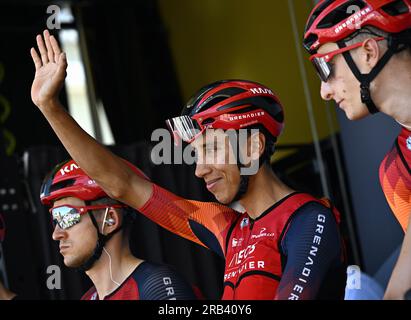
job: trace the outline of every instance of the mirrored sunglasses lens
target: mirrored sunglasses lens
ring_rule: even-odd
[[[323,82],[327,82],[331,74],[332,68],[331,70],[331,65],[328,63],[322,58],[316,58],[312,60],[314,67],[315,67],[320,78]]]
[[[77,209],[70,207],[59,207],[57,208],[52,210],[53,223],[58,224],[61,229],[66,229],[80,222],[80,214]]]
[[[188,142],[192,140],[200,131],[199,125],[188,116],[180,116],[182,117],[177,117],[167,121],[167,124],[170,129],[173,133],[173,134],[177,134],[183,141]]]

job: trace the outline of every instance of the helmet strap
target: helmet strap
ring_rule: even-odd
[[[377,76],[389,61],[393,55],[407,48],[407,44],[408,45],[411,38],[411,34],[410,30],[405,30],[407,31],[397,34],[393,34],[389,35],[387,39],[388,43],[388,48],[386,52],[383,56],[378,62],[376,66],[372,69],[370,73],[366,74],[362,74],[355,63],[350,52],[346,51],[347,52],[342,53],[349,67],[357,79],[360,83],[360,88],[361,100],[367,107],[370,113],[373,114],[378,113],[379,111],[373,100],[371,96],[370,87],[371,83]],[[347,46],[344,41],[340,41],[336,43],[338,44],[339,48],[343,48]]]
[[[117,229],[111,233],[107,235],[100,233],[98,225],[96,220],[94,216],[91,212],[88,212],[89,215],[93,224],[96,229],[98,239],[92,255],[80,266],[75,269],[78,271],[84,272],[90,269],[94,264],[101,256],[104,247],[107,242],[111,237],[122,229],[122,225]]]
[[[390,47],[382,58],[378,62],[376,66],[372,69],[370,73],[366,74],[362,74],[355,63],[350,52],[344,52],[343,55],[349,67],[357,79],[360,83],[360,87],[361,101],[366,105],[368,110],[371,114],[375,114],[379,112],[379,111],[373,100],[371,96],[370,87],[371,82],[373,81],[390,59],[393,56],[394,52]],[[338,46],[343,49],[347,45],[343,42],[338,42]]]
[[[247,191],[248,190],[249,182],[250,175],[242,175],[241,173],[241,169],[246,167],[243,162],[241,156],[240,147],[238,139],[237,138],[236,144],[237,142],[237,165],[239,170],[240,176],[240,183],[236,194],[233,200],[233,202],[238,201],[242,198]],[[263,166],[266,161],[264,154],[259,157],[258,162],[259,160],[259,169]],[[231,136],[229,141],[234,142],[231,138]]]

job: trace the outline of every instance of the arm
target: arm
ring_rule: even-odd
[[[321,290],[329,286],[334,296],[329,296],[328,299],[337,299],[337,295],[343,297],[345,285],[345,267],[341,258],[342,254],[342,248],[341,241],[337,224],[330,210],[316,203],[310,203],[300,209],[293,218],[289,227],[281,243],[281,247],[287,259],[283,274],[277,292],[276,299],[283,300],[300,300],[325,298],[319,296]],[[318,249],[313,251],[313,246]],[[330,279],[327,278],[331,275]]]
[[[65,56],[61,51],[55,38],[45,31],[44,36],[45,44],[41,36],[37,36],[37,44],[41,55],[41,59],[33,47],[31,53],[36,69],[36,73],[31,92],[33,102],[37,105],[70,155],[88,175],[96,181],[110,197],[125,203],[141,212],[158,224],[172,232],[211,249],[221,255],[223,251],[224,231],[235,216],[231,209],[216,205],[205,205],[201,203],[180,198],[160,188],[155,188],[163,192],[153,193],[155,185],[134,173],[122,160],[100,144],[85,132],[64,109],[58,100],[58,95],[64,81],[67,64]]]
[[[411,289],[411,232],[410,228],[411,224],[411,213],[410,218],[408,223],[408,227],[404,238],[399,257],[393,271],[386,290],[384,297],[385,300],[403,300],[406,292]]]
[[[31,90],[32,100],[45,117],[68,152],[81,168],[101,186],[109,196],[136,208],[142,207],[150,197],[152,190],[152,184],[134,173],[122,160],[100,144],[85,132],[64,109],[58,100],[58,96],[64,82],[67,65],[65,53],[61,52],[60,48],[55,38],[45,31],[43,39],[39,34],[36,39],[41,58],[33,47],[30,51],[36,70]]]
[[[229,229],[236,220],[238,215],[235,211],[230,208],[217,203],[209,203],[184,199],[154,184],[152,195],[145,205],[139,209],[140,212],[153,221],[169,231],[205,247],[210,249],[219,255],[224,258],[225,254],[226,240]]]

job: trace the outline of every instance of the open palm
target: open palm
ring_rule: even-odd
[[[31,97],[34,103],[39,107],[43,106],[49,102],[59,98],[58,96],[64,82],[66,74],[67,63],[65,55],[61,50],[55,38],[46,30],[43,34],[44,36],[44,42],[41,34],[36,37],[38,49],[40,53],[40,56],[34,48],[31,49],[31,54],[35,67],[35,76],[32,84],[31,93]]]

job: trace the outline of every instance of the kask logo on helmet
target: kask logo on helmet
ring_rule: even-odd
[[[66,173],[67,173],[67,174],[73,171],[74,170],[76,170],[80,168],[77,164],[73,163],[72,163],[68,165],[67,165],[60,169],[60,172],[63,177]]]
[[[256,94],[269,94],[274,96],[274,93],[272,92],[273,91],[267,88],[263,88],[259,87],[257,88],[251,88],[250,91],[251,93]]]

